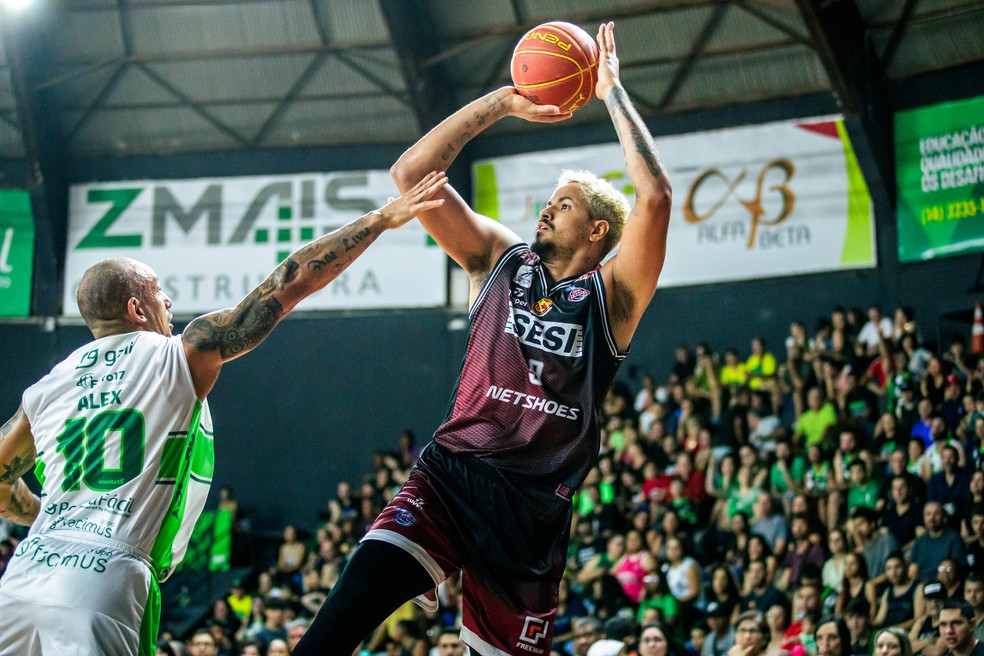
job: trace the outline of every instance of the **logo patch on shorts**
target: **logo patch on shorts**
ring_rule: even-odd
[[[396,508],[395,520],[399,525],[407,527],[413,526],[415,524],[416,520],[415,516],[408,511],[402,508]]]
[[[571,286],[573,287],[568,287],[566,291],[568,292],[567,299],[570,302],[579,302],[590,296],[590,290],[584,288]]]
[[[541,618],[526,616],[523,631],[520,637],[520,641],[532,644],[536,644],[547,635],[549,627],[549,622]]]

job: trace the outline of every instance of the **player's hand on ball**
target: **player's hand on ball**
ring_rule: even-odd
[[[608,95],[613,88],[620,83],[619,76],[619,63],[616,53],[616,49],[613,31],[615,23],[609,22],[600,24],[597,39],[599,48],[598,81],[595,88],[595,95],[603,101],[607,100]]]
[[[518,93],[514,87],[505,87],[502,91],[509,91],[506,100],[510,115],[532,122],[544,122],[551,123],[566,120],[572,116],[572,112],[561,112],[557,105],[538,105]]]
[[[418,214],[439,207],[444,204],[444,199],[434,199],[433,196],[449,182],[444,172],[433,171],[428,174],[412,188],[398,198],[391,201],[379,211],[386,222],[386,229],[398,228],[408,222]]]

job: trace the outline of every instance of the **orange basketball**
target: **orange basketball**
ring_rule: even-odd
[[[511,65],[511,75],[515,87],[521,95],[540,105],[558,105],[563,112],[574,111],[581,107],[592,98],[597,80],[598,48],[593,38],[581,28],[573,24],[559,21],[539,25],[525,34],[514,49]]]

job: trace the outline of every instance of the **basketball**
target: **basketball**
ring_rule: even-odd
[[[556,105],[564,112],[572,112],[580,108],[592,98],[597,80],[598,50],[596,42],[586,31],[574,24],[559,21],[541,24],[525,34],[514,49],[511,64],[511,74],[514,86],[520,94],[539,105]]]

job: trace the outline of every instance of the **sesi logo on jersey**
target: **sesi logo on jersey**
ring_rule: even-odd
[[[504,332],[516,335],[523,343],[554,354],[570,357],[580,357],[583,353],[583,326],[571,323],[543,321],[531,313],[511,306],[511,313],[504,328]]]

